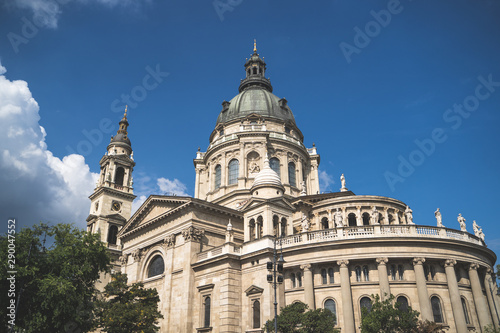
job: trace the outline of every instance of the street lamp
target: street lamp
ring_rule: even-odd
[[[274,291],[274,329],[275,333],[277,333],[277,304],[278,306],[277,297],[277,285],[283,283],[284,279],[282,273],[283,275],[283,265],[285,262],[283,258],[281,245],[281,238],[280,243],[281,252],[278,260],[277,256],[277,252],[276,247],[277,240],[275,235],[274,240],[273,261],[267,262],[267,270],[270,272],[267,275],[267,281],[272,284]]]

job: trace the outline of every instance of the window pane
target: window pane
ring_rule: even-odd
[[[295,274],[293,273],[291,274],[292,288],[296,288],[296,281]]]
[[[334,275],[333,268],[329,268],[328,271],[329,279],[329,283],[332,283],[330,284],[334,283]]]
[[[296,187],[296,179],[295,164],[292,162],[291,161],[288,165],[288,168],[289,184],[292,186]]]
[[[466,324],[470,324],[469,314],[468,313],[467,306],[466,302],[464,298],[461,298],[462,305],[464,313]]]
[[[437,296],[433,296],[431,299],[432,313],[433,311],[434,321],[437,323],[442,323],[444,322],[443,319],[440,301],[438,297]]]
[[[108,243],[111,244],[116,244],[117,240],[118,227],[114,225],[112,226],[110,226],[108,232]]]
[[[399,309],[406,312],[408,311],[408,307],[409,307],[407,298],[403,296],[399,296],[396,301],[398,304],[399,302]]]
[[[221,185],[221,166],[219,165],[218,164],[215,168],[215,187],[216,189],[220,187]]]
[[[404,278],[404,270],[402,265],[398,265],[398,274],[399,280],[403,280]]]
[[[360,266],[357,266],[355,269],[356,276],[356,280],[357,282],[361,282],[361,270]]]
[[[206,297],[205,299],[204,306],[204,327],[210,327],[210,316],[211,308],[210,310],[211,305],[211,301],[210,297]]]
[[[372,306],[370,298],[366,297],[364,297],[360,300],[360,304],[361,308],[366,308],[368,311],[369,313],[371,310],[371,306]]]
[[[253,304],[253,328],[260,328],[260,303],[257,299]]]
[[[282,177],[280,175],[280,161],[276,158],[274,157],[270,159],[270,165],[271,169],[275,171],[278,175],[278,176]]]
[[[326,269],[322,269],[321,272],[322,280],[322,284],[326,284],[328,283],[327,280],[327,273]]]
[[[229,164],[229,174],[228,183],[229,185],[237,183],[239,170],[239,161],[237,160],[231,160]]]
[[[369,281],[369,271],[367,266],[363,266],[363,271],[364,281]]]
[[[334,300],[330,299],[325,302],[325,309],[327,309],[331,311],[334,316],[335,314],[335,320],[336,318],[336,305]],[[336,324],[336,319],[335,322]]]
[[[154,257],[150,264],[148,271],[148,278],[162,274],[164,271],[164,262],[163,258],[159,255],[158,255]]]
[[[297,273],[298,287],[302,287],[302,278],[301,273]]]

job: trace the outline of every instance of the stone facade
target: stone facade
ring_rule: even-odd
[[[391,294],[421,313],[421,319],[442,322],[449,332],[480,332],[488,323],[499,327],[500,304],[493,272],[496,256],[479,237],[460,230],[423,225],[413,220],[410,208],[399,200],[377,196],[358,196],[345,188],[345,178],[340,192],[319,194],[318,167],[320,160],[316,147],[306,148],[286,100],[273,96],[270,81],[264,77],[266,65],[255,51],[245,65],[246,77],[240,85],[240,93],[229,102],[225,101],[206,152],[198,151],[194,163],[196,176],[194,197],[151,195],[131,217],[131,203],[134,198],[131,177],[134,164],[125,126],[122,136],[113,138],[106,155],[101,161],[101,176],[91,200],[91,214],[88,220],[89,231],[100,232],[114,254],[116,267],[128,275],[129,282],[141,281],[149,288],[156,288],[160,294],[161,332],[260,332],[264,322],[274,316],[274,291],[267,279],[267,262],[273,259],[275,245],[284,259],[284,281],[277,287],[277,300],[279,308],[300,300],[313,309],[327,307],[335,311],[339,328],[345,333],[359,332],[361,307],[374,293]],[[108,231],[114,224],[120,229],[116,239],[109,243]],[[117,165],[126,171],[118,177],[122,184],[116,183]],[[120,207],[112,206],[119,201]]]

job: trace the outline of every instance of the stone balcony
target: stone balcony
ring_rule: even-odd
[[[412,225],[378,225],[347,227],[314,231],[291,235],[281,238],[281,244],[283,249],[297,246],[330,242],[344,240],[375,239],[399,237],[421,239],[431,239],[454,240],[466,242],[481,246],[485,246],[484,242],[479,238],[466,232],[453,229],[419,225]],[[273,242],[274,238],[269,236],[246,243],[241,247],[233,243],[226,243],[222,245],[200,253],[197,255],[197,262],[201,262],[210,259],[228,254],[231,254],[239,256],[249,254],[267,248],[273,248]]]

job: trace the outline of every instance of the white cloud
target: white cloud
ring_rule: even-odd
[[[320,192],[322,192],[330,190],[330,185],[336,184],[332,176],[327,173],[327,172],[323,170],[319,170],[319,178]]]
[[[2,75],[6,73],[6,68],[0,64],[0,75]]]
[[[90,203],[88,196],[93,190],[98,175],[91,172],[83,156],[74,154],[58,159],[47,147],[45,140],[46,132],[39,124],[40,117],[38,103],[34,100],[26,82],[21,80],[10,81],[4,75],[0,75],[0,141],[2,145],[0,149],[0,220],[5,221],[11,217],[17,218],[20,226],[31,225],[40,221],[55,223],[61,222],[76,223],[81,227],[85,227]],[[4,67],[0,65],[0,72],[6,72]]]
[[[57,28],[59,18],[62,13],[61,7],[73,1],[71,0],[13,0],[14,5],[21,9],[25,9],[31,11],[33,15],[33,23],[40,27],[50,28],[54,29]],[[136,7],[140,5],[141,1],[123,0],[75,0],[78,2],[86,4],[89,3],[96,3],[108,6],[108,7],[123,6],[129,6]],[[149,0],[144,0],[141,2],[149,2]]]
[[[162,177],[162,178],[157,179],[157,184],[162,194],[172,195],[173,194],[183,196],[189,196],[186,192],[187,188],[186,185],[177,179],[171,180]]]

